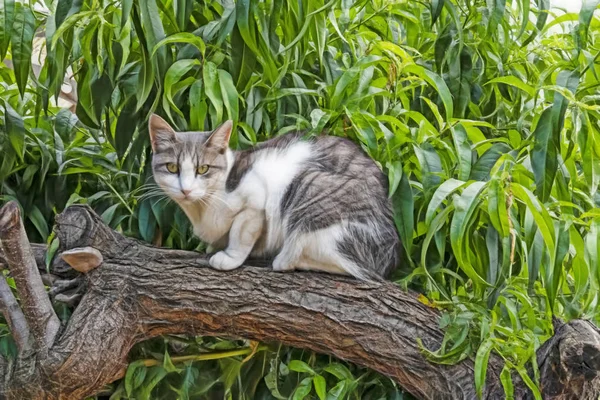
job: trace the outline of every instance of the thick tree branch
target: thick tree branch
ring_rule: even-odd
[[[25,318],[13,294],[11,289],[2,273],[0,271],[0,310],[8,324],[10,330],[20,352],[27,350],[30,346],[29,339],[30,335],[29,328]]]
[[[362,283],[350,278],[314,273],[276,273],[264,268],[246,267],[231,272],[221,272],[210,269],[206,258],[198,253],[154,248],[124,237],[105,226],[99,217],[86,207],[77,206],[70,208],[58,217],[56,232],[61,244],[60,252],[89,246],[103,254],[103,264],[85,274],[87,290],[69,322],[46,356],[19,360],[13,371],[4,380],[4,389],[9,399],[83,398],[100,390],[103,385],[124,375],[129,349],[137,342],[163,334],[208,335],[245,338],[266,342],[275,342],[328,354],[374,369],[392,378],[419,399],[475,399],[473,364],[469,359],[451,367],[429,363],[423,356],[416,339],[421,339],[426,347],[433,350],[439,347],[444,334],[438,327],[439,313],[418,301],[416,294],[405,292],[392,283]],[[572,399],[564,394],[579,393],[586,399],[598,394],[596,354],[600,353],[600,335],[593,329],[585,329],[585,341],[578,343],[581,321],[575,321],[556,331],[557,335],[538,354],[545,399]],[[504,398],[498,375],[503,364],[492,355],[488,372],[488,382],[484,397],[488,399]],[[515,382],[515,399],[528,399],[532,396],[521,382]],[[559,395],[553,380],[558,367],[563,369]],[[585,351],[593,357],[572,357]]]
[[[15,281],[25,317],[37,347],[42,348],[51,346],[60,326],[60,322],[54,311],[47,295],[39,273],[35,258],[28,240],[22,223],[18,206],[15,202],[10,202],[0,209],[0,240],[9,269]]]

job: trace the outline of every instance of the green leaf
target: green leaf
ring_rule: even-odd
[[[446,200],[449,195],[453,193],[464,185],[466,183],[452,178],[442,183],[434,193],[432,198],[429,203],[426,213],[425,220],[426,225],[430,225],[435,213],[439,208],[444,200]]]
[[[141,389],[136,397],[142,399],[150,399],[152,392],[161,380],[162,381],[167,374],[167,372],[164,368],[160,367],[151,367],[148,372],[146,378],[144,382],[140,387]]]
[[[288,364],[288,368],[292,371],[303,373],[308,373],[312,375],[315,375],[315,371],[307,364],[304,362],[300,360],[293,360]]]
[[[239,375],[242,363],[236,359],[230,358],[218,360],[221,366],[222,373],[220,379],[224,386],[227,391],[232,387]]]
[[[490,10],[490,18],[488,24],[488,31],[490,34],[496,31],[498,25],[504,18],[505,9],[506,5],[506,0],[492,0],[487,2],[488,6]]]
[[[488,338],[481,344],[477,352],[475,360],[475,367],[474,365],[475,373],[475,382],[476,390],[478,398],[482,399],[482,394],[485,383],[487,373],[488,363],[489,356],[492,349],[494,343],[492,339]]]
[[[339,400],[344,399],[346,394],[348,390],[348,382],[350,381],[345,380],[341,380],[343,381],[338,382],[327,394],[326,400]]]
[[[552,108],[546,108],[540,117],[533,134],[535,138],[534,147],[531,153],[531,161],[532,167],[536,180],[536,193],[543,202],[547,201],[550,195],[556,174],[558,165],[557,156],[557,150],[558,144],[554,141],[553,131]]]
[[[233,120],[234,122],[238,121],[239,117],[238,94],[232,79],[231,75],[225,70],[219,69],[218,72],[219,81],[221,92],[221,97],[223,101],[228,114],[229,119]]]
[[[516,87],[526,93],[530,97],[534,97],[536,94],[536,89],[515,76],[504,76],[500,77],[494,78],[485,83],[485,85],[496,83],[500,83],[505,84]]]
[[[202,39],[202,38],[191,33],[187,32],[181,32],[169,36],[159,41],[152,49],[151,56],[154,56],[158,49],[166,44],[177,43],[185,43],[190,44],[196,47],[200,52],[203,58],[206,50],[205,42]]]
[[[174,365],[168,352],[166,349],[163,358],[163,367],[168,373],[175,372],[181,372],[182,370],[178,368]]]
[[[44,242],[46,241],[49,235],[49,230],[48,225],[43,215],[37,206],[32,206],[29,216],[29,218],[33,224],[36,228],[41,237]]]
[[[165,76],[164,83],[165,92],[164,99],[167,103],[165,109],[168,115],[171,116],[169,108],[173,110],[183,117],[183,114],[174,102],[173,99],[174,94],[173,90],[184,75],[186,75],[193,67],[201,65],[200,61],[193,59],[185,59],[174,62],[169,68]]]
[[[506,195],[501,181],[496,178],[490,180],[488,191],[488,211],[492,224],[496,230],[500,233],[501,237],[507,237],[510,233],[509,217],[506,205]]]
[[[137,101],[136,111],[139,111],[144,104],[148,98],[150,94],[154,84],[154,78],[155,74],[151,59],[151,58],[147,53],[145,49],[142,49],[141,54],[140,69],[138,85],[140,89],[139,94]]]
[[[477,272],[466,257],[465,253],[469,240],[470,236],[467,231],[474,222],[474,215],[482,200],[480,194],[486,188],[487,183],[482,182],[473,182],[466,187],[461,196],[457,196],[454,202],[456,210],[452,219],[451,225],[450,236],[451,245],[458,263],[460,267],[465,273],[475,284],[486,286],[489,284]]]
[[[147,200],[142,202],[139,208],[138,215],[138,226],[140,234],[144,240],[148,242],[152,242],[155,233],[156,225],[156,221],[153,213],[151,207],[151,200]]]
[[[126,392],[128,397],[132,396],[134,390],[141,386],[144,381],[148,369],[139,362],[134,362],[128,365],[124,383]]]
[[[406,174],[402,174],[398,188],[393,197],[394,213],[394,220],[404,247],[409,255],[412,252],[414,225],[414,201],[412,189]]]
[[[313,383],[315,390],[316,393],[320,400],[325,400],[327,394],[326,385],[326,381],[324,377],[320,375],[317,375],[313,377]]]
[[[146,0],[138,3],[140,8],[140,15],[144,32],[147,47],[145,48],[149,51],[155,48],[159,42],[165,38],[164,28],[161,20],[159,10],[157,6],[156,0]],[[157,50],[157,54],[159,61],[159,68],[163,69],[166,61],[166,49],[163,47]]]
[[[14,21],[15,13],[15,5],[14,0],[0,0],[0,61],[4,60],[5,56],[10,43],[11,37],[11,33]]]
[[[279,359],[276,357],[270,361],[269,371],[266,375],[264,379],[266,385],[270,392],[272,396],[279,400],[283,400],[288,399],[280,393],[278,385],[278,372],[279,366],[278,368]]]
[[[327,372],[335,376],[339,380],[347,380],[351,381],[354,380],[354,376],[347,367],[342,364],[338,363],[332,363],[323,368],[323,371]]]
[[[424,68],[415,64],[405,66],[404,71],[408,73],[412,73],[418,76],[432,86],[438,93],[444,105],[446,113],[446,120],[448,121],[452,119],[454,106],[451,94],[446,84],[442,78],[434,72]]]
[[[304,378],[296,388],[292,397],[292,400],[301,400],[308,396],[312,389],[312,378]]]
[[[400,182],[402,175],[403,175],[402,164],[400,161],[395,161],[393,162],[388,162],[386,165],[388,171],[389,189],[389,195],[391,198],[396,191]]]
[[[555,253],[554,225],[549,213],[536,197],[528,189],[517,183],[513,182],[510,186],[512,192],[517,199],[525,203],[532,215],[534,220],[544,239],[545,244],[550,254],[554,255]]]
[[[32,46],[33,37],[35,32],[35,18],[33,13],[29,7],[20,3],[17,3],[15,18],[11,36],[12,45],[12,49],[11,53],[14,66],[14,70],[17,86],[22,97],[24,96],[28,78],[31,68]]]
[[[203,71],[203,81],[205,89],[205,92],[216,112],[215,119],[213,122],[214,126],[223,120],[223,100],[221,96],[220,85],[218,79],[218,74],[216,65],[209,61],[204,64]]]
[[[26,132],[23,119],[8,103],[5,103],[5,113],[4,117],[5,127],[11,145],[15,153],[22,162],[23,160],[25,145],[25,138]]]
[[[470,144],[469,144],[466,131],[463,126],[459,124],[452,128],[452,135],[455,148],[459,158],[459,168],[458,179],[464,181],[468,180],[471,172],[472,153]]]
[[[580,40],[576,41],[578,50],[586,49],[588,38],[588,34],[590,23],[592,19],[594,11],[597,9],[599,4],[600,4],[600,0],[584,0],[579,14],[579,23],[577,31]]]
[[[116,203],[105,210],[101,215],[101,217],[104,223],[108,225],[112,222],[116,209],[121,205],[118,203]]]

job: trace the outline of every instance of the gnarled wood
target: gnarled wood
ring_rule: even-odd
[[[85,275],[87,289],[71,318],[48,353],[42,357],[22,357],[15,362],[0,385],[9,399],[44,399],[48,398],[79,399],[97,392],[105,384],[123,376],[129,350],[137,342],[162,334],[209,335],[246,338],[266,342],[273,341],[332,355],[376,370],[392,378],[419,399],[475,399],[473,361],[467,360],[453,366],[431,364],[423,357],[416,340],[420,338],[428,349],[438,349],[444,333],[438,328],[439,313],[418,301],[416,294],[405,292],[392,283],[362,283],[352,279],[323,274],[298,272],[283,274],[266,269],[248,266],[234,271],[223,272],[210,269],[205,256],[193,252],[159,249],[125,237],[109,229],[88,207],[76,206],[70,208],[58,217],[56,231],[61,243],[60,251],[89,246],[99,250],[104,260],[101,266]],[[551,396],[555,392],[549,379],[555,379],[558,365],[567,372],[562,375],[560,393],[577,393],[585,396],[598,395],[597,366],[585,357],[572,357],[578,353],[576,327],[585,322],[576,321],[557,331],[557,336],[540,350],[538,363],[542,368],[542,385],[547,398],[573,398]],[[492,356],[488,373],[488,383],[485,397],[489,399],[504,398],[498,378],[501,362]],[[588,323],[585,342],[586,354],[599,354],[599,334]],[[530,398],[524,385],[517,383],[515,390],[518,398]],[[568,339],[570,344],[567,351],[564,345]]]
[[[60,326],[59,320],[53,309],[40,276],[34,255],[28,240],[22,223],[18,206],[15,202],[10,202],[0,209],[0,243],[4,251],[5,257],[11,274],[15,280],[24,315],[37,348],[51,347]]]

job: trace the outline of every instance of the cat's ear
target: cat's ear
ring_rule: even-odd
[[[149,133],[151,141],[152,148],[155,152],[165,146],[171,145],[176,139],[176,134],[172,127],[162,118],[156,114],[152,114],[149,120]]]
[[[229,146],[229,142],[232,131],[233,125],[233,120],[228,120],[216,129],[210,136],[207,140],[206,145],[207,148],[212,148],[217,149],[219,153],[223,154]]]

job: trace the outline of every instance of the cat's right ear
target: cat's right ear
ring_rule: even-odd
[[[176,134],[172,127],[162,118],[156,114],[152,114],[149,120],[149,126],[148,128],[151,141],[152,148],[154,152],[166,146],[172,145],[176,138]]]

